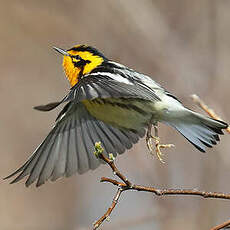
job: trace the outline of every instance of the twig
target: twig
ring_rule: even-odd
[[[114,160],[112,160],[106,157],[102,154],[100,154],[99,157],[101,159],[109,165],[112,170],[114,175],[120,178],[125,184],[126,185],[122,187],[129,186],[127,187],[132,187],[132,183],[118,170],[114,163]],[[111,156],[110,154],[110,158],[112,158]]]
[[[230,227],[230,220],[229,220],[225,222],[210,229],[211,230],[218,230],[225,229],[229,229]],[[229,227],[229,228],[225,228],[228,227]]]
[[[101,144],[100,142],[96,142],[95,145],[95,151],[94,153],[96,157],[102,160],[109,165],[115,175],[117,176],[124,182],[122,187],[118,186],[117,192],[116,193],[114,197],[111,205],[107,210],[104,215],[93,224],[93,230],[96,230],[105,220],[109,220],[110,216],[110,215],[116,206],[120,197],[122,192],[123,192],[125,187],[127,187],[131,188],[132,186],[131,182],[118,170],[114,163],[114,158],[112,154],[109,154],[109,158],[106,157],[102,154],[104,150],[101,146]]]
[[[222,120],[221,117],[216,114],[213,109],[209,108],[196,94],[194,94],[190,96],[192,97],[192,98],[195,103],[201,108],[211,117],[218,120]],[[230,225],[230,220],[213,228],[210,230],[219,230]],[[230,126],[227,126],[229,127],[225,130],[229,133],[230,133]]]
[[[192,98],[195,103],[200,107],[211,117],[218,120],[222,120],[221,117],[216,114],[213,109],[209,108],[196,94],[194,94],[190,96],[192,97]],[[227,126],[229,127],[225,130],[229,133],[230,133],[230,126]]]
[[[116,206],[120,197],[122,190],[122,188],[118,188],[118,189],[114,197],[111,205],[103,216],[99,219],[93,224],[93,230],[95,230],[101,225],[103,221],[108,220],[109,222],[109,218],[111,213]]]
[[[137,185],[131,183],[117,168],[114,163],[113,157],[110,153],[108,159],[103,153],[103,149],[101,146],[100,142],[99,142],[95,144],[95,155],[109,165],[115,175],[119,177],[123,182],[120,182],[116,180],[110,178],[104,177],[102,177],[100,181],[103,182],[107,182],[112,184],[119,187],[118,188],[118,189],[111,205],[103,216],[95,222],[93,226],[93,230],[95,230],[102,224],[104,220],[109,219],[110,215],[116,206],[118,202],[122,192],[129,190],[141,191],[148,192],[152,193],[158,196],[177,195],[182,195],[199,196],[205,198],[228,199],[230,200],[230,194],[219,193],[215,192],[210,192],[200,191],[196,189],[159,189],[152,187]],[[214,228],[210,230],[217,230],[221,228],[219,228]],[[226,226],[228,225],[224,225],[224,227]]]
[[[158,196],[175,195],[185,195],[200,196],[204,198],[209,198],[226,199],[230,199],[230,194],[219,193],[215,192],[210,192],[200,191],[196,189],[159,189],[152,187],[143,186],[139,185],[132,185],[132,187],[128,187],[123,183],[119,182],[119,181],[104,177],[102,177],[101,180],[101,182],[107,182],[120,187],[124,189],[124,191],[127,190],[133,190],[140,191],[149,192],[153,193]]]

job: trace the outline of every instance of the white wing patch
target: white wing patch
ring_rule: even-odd
[[[127,67],[119,63],[111,61],[108,62],[119,68],[123,68],[126,69]]]
[[[133,84],[129,79],[125,78],[118,74],[114,74],[106,72],[99,72],[95,73],[91,73],[90,76],[96,76],[94,75],[98,76],[98,75],[102,76],[106,76],[116,81],[131,85],[133,85]]]

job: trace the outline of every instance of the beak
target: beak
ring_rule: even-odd
[[[69,55],[66,50],[60,48],[54,47],[52,48],[57,51],[57,52],[62,54],[63,55],[69,56]]]

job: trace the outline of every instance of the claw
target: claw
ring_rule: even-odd
[[[158,131],[157,126],[154,126],[155,134],[155,136],[154,137],[151,133],[152,124],[150,124],[148,128],[147,134],[146,137],[146,143],[149,150],[152,155],[154,154],[153,139],[155,143],[155,152],[157,156],[157,158],[161,161],[159,162],[165,163],[161,156],[165,155],[161,152],[161,149],[174,147],[176,145],[170,144],[160,144],[160,138],[158,136]]]

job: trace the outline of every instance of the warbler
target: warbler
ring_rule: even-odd
[[[66,103],[63,109],[58,116],[55,124],[51,131],[45,139],[37,148],[29,159],[17,170],[7,177],[5,179],[18,175],[11,183],[17,182],[26,176],[28,177],[25,183],[27,187],[37,180],[36,186],[43,185],[49,178],[53,181],[63,176],[69,177],[77,172],[80,174],[84,173],[90,169],[96,169],[101,162],[93,155],[95,142],[101,141],[105,154],[113,153],[114,155],[123,153],[132,147],[141,138],[145,136],[147,129],[153,125],[157,127],[158,122],[164,123],[174,128],[199,150],[204,153],[206,147],[211,147],[219,141],[219,134],[223,134],[222,129],[226,129],[228,126],[225,122],[207,117],[190,110],[182,105],[182,103],[172,94],[167,91],[148,76],[145,75],[107,58],[99,51],[95,48],[85,45],[77,45],[72,48],[67,50],[54,47],[56,51],[63,55],[63,66],[65,74],[71,84],[71,88],[69,92],[61,101],[55,102],[40,106],[34,108],[43,111],[49,111],[55,108],[61,104]],[[150,133],[147,134],[151,137]]]

